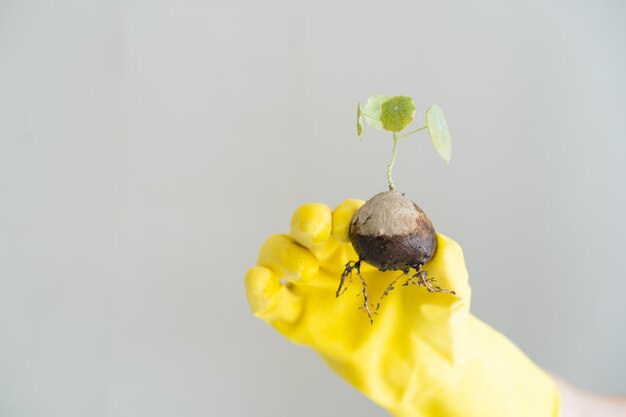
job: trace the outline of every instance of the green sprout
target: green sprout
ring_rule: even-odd
[[[416,108],[413,98],[405,96],[398,96],[392,97],[381,95],[371,95],[364,107],[359,103],[357,109],[357,133],[360,140],[363,130],[363,120],[374,129],[392,131],[393,147],[391,160],[387,168],[387,175],[390,191],[395,189],[392,177],[392,170],[394,165],[398,140],[423,130],[428,132],[434,149],[443,160],[448,163],[451,155],[451,141],[449,129],[442,111],[438,106],[433,105],[427,109],[424,126],[404,134],[400,134],[414,119]]]

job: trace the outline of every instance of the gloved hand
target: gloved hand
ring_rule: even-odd
[[[316,350],[332,369],[376,403],[398,417],[557,417],[559,412],[559,395],[551,378],[533,363],[510,341],[469,313],[470,289],[460,245],[445,236],[438,234],[438,248],[434,258],[423,267],[441,288],[453,289],[456,294],[430,293],[423,287],[399,285],[385,297],[372,324],[360,309],[363,300],[356,295],[362,290],[358,278],[341,297],[334,296],[345,264],[359,259],[348,240],[348,231],[351,219],[363,202],[359,200],[346,200],[332,212],[327,206],[316,203],[302,205],[293,215],[290,235],[271,235],[261,248],[257,266],[250,269],[245,278],[248,300],[255,315],[269,323],[292,342],[308,346]],[[381,272],[364,263],[361,269],[370,299],[376,301],[400,271]]]

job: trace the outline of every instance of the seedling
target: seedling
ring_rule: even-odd
[[[380,303],[394,288],[395,283],[402,277],[406,277],[405,287],[411,284],[425,287],[428,291],[454,294],[453,290],[443,289],[434,284],[435,280],[422,270],[422,266],[434,256],[437,248],[437,241],[435,231],[429,218],[415,203],[396,191],[392,176],[398,142],[404,138],[424,130],[428,132],[433,146],[444,161],[449,162],[451,153],[451,143],[449,130],[441,109],[435,104],[426,111],[425,126],[401,134],[413,121],[416,109],[413,99],[405,96],[392,97],[380,95],[370,96],[365,106],[357,105],[357,137],[362,138],[364,121],[373,128],[392,132],[393,144],[391,160],[387,168],[387,175],[389,190],[375,195],[366,202],[355,214],[352,220],[349,232],[349,238],[359,257],[357,261],[348,261],[342,274],[336,296],[342,295],[352,281],[352,275],[355,270],[362,284],[363,308],[373,324],[373,316],[380,307]],[[381,271],[397,270],[403,273],[393,280],[382,294],[375,310],[369,299],[367,292],[367,285],[360,272],[362,262],[366,262]]]

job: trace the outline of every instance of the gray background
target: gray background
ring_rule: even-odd
[[[473,312],[508,336],[540,364],[582,387],[606,393],[626,392],[625,216],[626,206],[626,7],[624,1],[349,1],[0,1],[0,416],[382,416],[386,414],[336,377],[309,350],[290,344],[248,312],[242,280],[266,234],[287,230],[291,211],[304,201],[321,201],[333,206],[348,197],[366,198],[385,188],[385,169],[392,146],[386,135],[367,129],[362,143],[355,139],[355,105],[374,93],[412,95],[421,115],[429,104],[438,103],[446,112],[454,142],[450,166],[438,159],[424,135],[401,142],[394,175],[397,185],[423,207],[438,229],[463,245],[474,293]]]

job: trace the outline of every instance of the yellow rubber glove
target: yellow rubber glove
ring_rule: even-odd
[[[332,212],[327,206],[317,203],[305,204],[296,211],[292,219],[290,235],[271,235],[261,248],[257,266],[250,269],[245,278],[248,300],[255,315],[268,322],[292,342],[308,346],[316,350],[333,370],[376,403],[397,417],[557,417],[559,412],[559,395],[552,379],[531,361],[505,337],[469,313],[470,289],[462,252],[458,244],[443,235],[438,235],[438,247],[435,257],[423,267],[441,288],[454,290],[456,294],[430,293],[423,287],[399,285],[385,297],[372,324],[361,309],[361,284],[358,277],[342,296],[334,296],[346,262],[359,260],[347,238],[351,218],[363,202],[359,200],[346,200]],[[364,263],[362,271],[370,298],[375,302],[400,271],[381,272]]]

